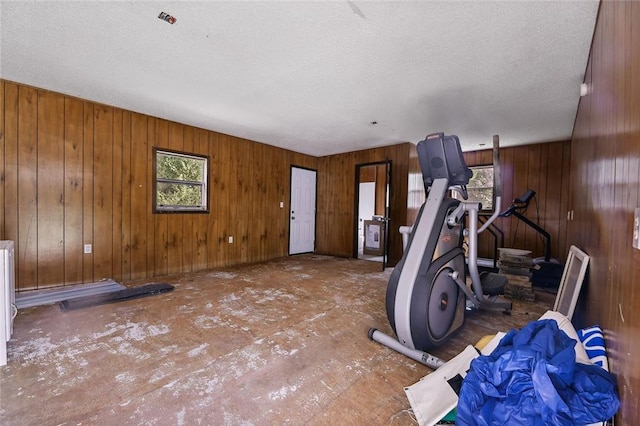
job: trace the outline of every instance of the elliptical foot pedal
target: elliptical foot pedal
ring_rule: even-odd
[[[496,296],[504,294],[505,287],[508,282],[508,280],[506,276],[497,273],[487,272],[482,272],[480,276],[481,285],[484,295],[492,296]]]

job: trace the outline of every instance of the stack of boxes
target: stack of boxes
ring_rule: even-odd
[[[509,298],[530,301],[535,301],[535,293],[532,287],[531,278],[532,274],[531,269],[533,266],[533,260],[530,255],[530,251],[513,249],[500,249],[500,254],[498,263],[499,273],[506,276],[508,281],[506,286],[504,295]]]

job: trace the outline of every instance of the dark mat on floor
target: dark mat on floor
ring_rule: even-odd
[[[154,283],[136,287],[128,288],[123,290],[92,296],[75,298],[62,301],[60,305],[62,311],[70,311],[104,304],[117,302],[150,296],[159,294],[169,292],[174,290],[174,286],[164,283]]]

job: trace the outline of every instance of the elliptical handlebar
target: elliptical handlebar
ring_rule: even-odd
[[[512,204],[503,212],[499,215],[502,217],[508,217],[516,212],[520,211],[524,211],[527,209],[532,198],[535,196],[536,192],[528,188],[523,195],[513,200]]]

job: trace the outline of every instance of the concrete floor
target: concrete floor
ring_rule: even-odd
[[[267,262],[164,278],[154,282],[168,282],[176,287],[171,293],[63,313],[57,304],[20,310],[16,319],[14,336],[8,345],[8,365],[0,368],[0,421],[1,425],[82,424],[224,425],[309,424],[412,425],[409,403],[402,389],[429,373],[429,369],[366,338],[370,326],[392,334],[385,312],[385,292],[391,269],[381,273],[379,263],[314,255],[302,255]],[[464,328],[433,354],[448,360],[484,335],[520,327],[542,315],[553,303],[553,296],[541,294],[536,303],[516,302],[511,316],[498,312],[469,312]]]

